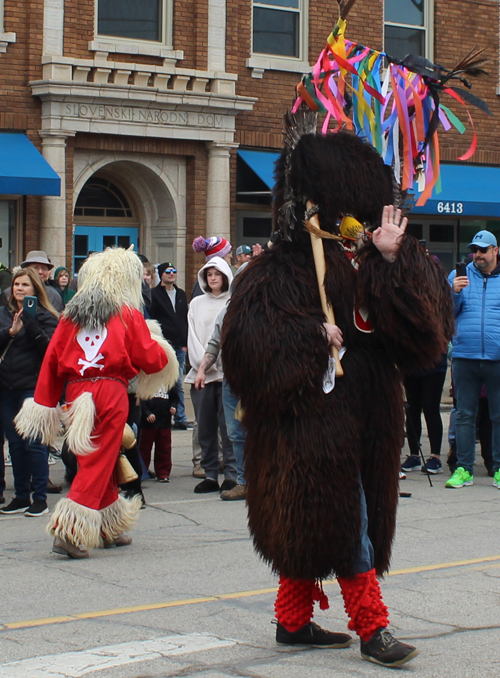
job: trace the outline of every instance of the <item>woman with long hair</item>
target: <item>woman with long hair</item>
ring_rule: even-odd
[[[15,430],[14,419],[26,399],[33,396],[40,368],[51,337],[58,323],[58,314],[50,302],[39,274],[32,268],[19,268],[13,275],[8,305],[0,308],[0,418],[9,444],[14,480],[15,496],[11,502],[0,511],[5,514],[24,513],[29,516],[39,516],[48,513],[46,498],[48,475],[48,450],[38,440],[24,439]],[[37,297],[36,315],[29,315],[23,308],[25,296]],[[34,494],[31,502],[31,488]]]

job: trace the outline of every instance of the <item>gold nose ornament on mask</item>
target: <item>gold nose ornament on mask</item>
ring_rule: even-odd
[[[355,241],[359,240],[359,239],[364,231],[365,230],[362,224],[356,219],[350,215],[345,215],[342,219],[339,228],[340,233],[343,238]]]

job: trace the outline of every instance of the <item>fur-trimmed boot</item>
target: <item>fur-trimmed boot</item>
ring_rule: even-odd
[[[47,526],[47,533],[55,537],[53,552],[62,553],[74,558],[78,557],[83,558],[88,557],[88,549],[102,545],[101,531],[102,517],[99,511],[79,504],[68,498],[62,498],[55,506]]]
[[[352,578],[338,578],[344,601],[345,610],[350,620],[347,628],[356,632],[361,640],[361,654],[364,659],[389,667],[399,666],[413,658],[418,654],[418,650],[414,647],[396,640],[386,629],[389,623],[388,610],[383,601],[379,583],[374,569],[360,574]]]
[[[130,537],[126,537],[124,533],[130,530],[137,521],[139,511],[142,505],[141,495],[134,495],[130,500],[119,496],[117,500],[105,508],[99,511],[102,517],[101,530],[101,534],[105,547],[115,546],[129,545],[132,541]]]
[[[276,643],[283,645],[304,645],[322,648],[340,648],[347,647],[353,642],[351,636],[341,633],[335,633],[322,629],[312,621],[314,601],[319,601],[321,609],[329,609],[328,600],[321,587],[313,580],[300,580],[287,578],[282,576],[275,604],[275,612],[277,620]]]

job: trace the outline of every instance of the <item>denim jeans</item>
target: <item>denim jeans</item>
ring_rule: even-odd
[[[360,535],[361,539],[359,551],[355,561],[355,569],[357,574],[361,574],[370,571],[374,566],[374,549],[368,534],[368,523],[366,499],[362,485],[360,484],[360,497],[361,519],[361,524]]]
[[[482,385],[485,385],[492,425],[492,450],[493,468],[495,472],[500,469],[500,361],[477,360],[457,358],[452,360],[453,377],[456,402],[456,426],[457,466],[461,466],[473,475],[475,458],[476,422]]]
[[[48,462],[48,451],[45,446],[34,440],[25,440],[17,433],[13,420],[21,408],[24,400],[33,396],[34,390],[13,390],[0,390],[0,415],[5,434],[9,444],[14,479],[15,497],[29,502],[32,484],[33,490],[33,499],[46,501],[47,493],[47,484],[49,475]]]
[[[244,465],[243,458],[246,433],[241,424],[234,416],[238,400],[233,394],[226,381],[223,379],[223,386],[222,395],[227,431],[230,440],[232,444],[237,466],[237,482],[241,485],[245,485],[244,474]]]
[[[179,365],[179,378],[175,386],[177,391],[179,400],[178,402],[176,414],[174,416],[174,423],[187,423],[187,419],[185,411],[184,392],[183,386],[184,374],[184,369],[186,357],[186,352],[179,348],[174,348]]]

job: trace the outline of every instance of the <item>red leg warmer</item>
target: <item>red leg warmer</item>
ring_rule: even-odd
[[[386,628],[389,623],[388,610],[383,601],[379,584],[374,568],[368,572],[359,574],[352,578],[338,578],[344,600],[345,611],[350,619],[348,628],[356,632],[366,643],[378,628]]]
[[[282,576],[280,580],[279,588],[275,604],[275,612],[278,622],[288,631],[293,633],[301,628],[310,622],[313,616],[313,609],[314,601],[319,601],[321,609],[328,609],[328,599],[321,586],[317,584],[314,580],[300,580],[287,578]]]

